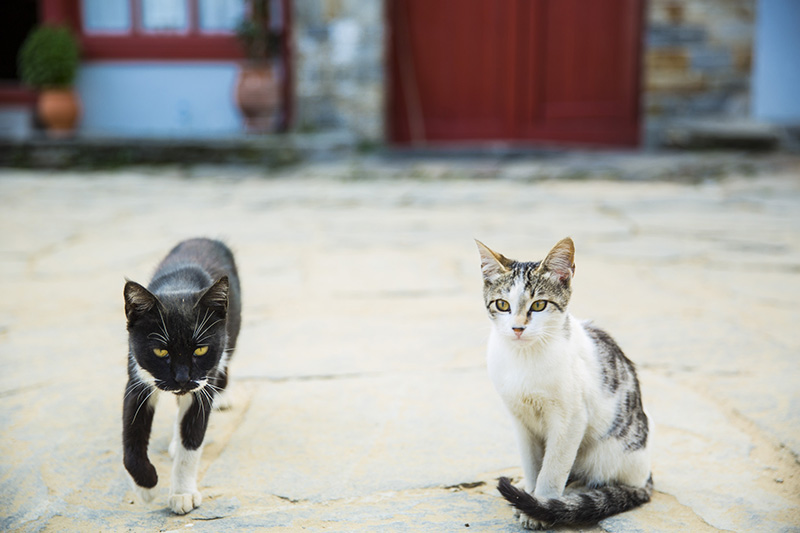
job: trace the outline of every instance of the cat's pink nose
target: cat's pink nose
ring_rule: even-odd
[[[525,329],[525,327],[517,326],[513,327],[512,328],[517,338],[520,338]]]

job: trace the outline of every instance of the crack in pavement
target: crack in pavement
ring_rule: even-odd
[[[477,371],[485,371],[485,364],[454,367],[443,367],[425,370],[413,369],[400,370],[394,369],[357,372],[347,372],[335,374],[314,374],[281,376],[259,375],[241,376],[236,378],[237,381],[248,382],[284,383],[291,382],[320,381],[356,379],[390,376],[395,376],[400,374],[411,375],[429,375],[434,372],[443,373],[448,373],[453,372],[457,373]]]

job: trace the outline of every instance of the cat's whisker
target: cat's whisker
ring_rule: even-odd
[[[162,334],[155,332],[151,332],[148,336],[148,338],[152,338],[158,340],[164,344],[166,345],[168,343],[168,339],[163,336]]]
[[[154,383],[150,383],[145,381],[137,381],[127,387],[123,400],[127,399],[130,395],[138,390],[137,399],[140,398],[143,393],[150,390],[150,394],[157,391],[158,389],[157,385],[165,381],[160,379],[152,377]]]
[[[201,343],[206,339],[215,336],[211,333],[208,333],[210,329],[218,323],[223,321],[223,319],[218,319],[204,328],[197,336],[198,337],[196,341],[197,343]]]
[[[205,387],[206,386],[217,392],[221,392],[225,389],[223,389],[212,383],[210,382],[212,381],[206,381]]]
[[[139,381],[128,387],[122,400],[124,400],[138,389],[138,393],[140,397],[142,392],[146,391],[148,388],[147,384],[141,381]]]
[[[196,342],[201,345],[207,340],[215,337],[216,336],[212,333],[210,333],[197,340]]]
[[[194,401],[199,404],[200,408],[199,413],[201,416],[205,417],[205,410],[204,403],[202,399],[202,395],[204,391],[201,389],[193,391]]]
[[[169,336],[163,315],[160,309],[157,308],[161,322],[161,323],[160,327],[163,334],[166,339],[169,340]]]
[[[212,390],[217,394],[222,394],[224,391],[224,389],[208,382],[206,386]]]
[[[196,315],[195,317],[195,321],[193,329],[192,339],[194,340],[196,337],[196,333],[198,329],[199,315]]]
[[[206,331],[203,329],[207,321],[214,314],[209,309],[205,309],[204,317],[202,321],[199,325],[195,327],[192,338],[194,340],[198,338],[202,334],[201,330]]]
[[[194,390],[195,400],[200,403],[200,410],[204,418],[206,416],[205,411],[207,402],[210,407],[213,403],[213,398],[205,388],[206,387],[202,387]]]
[[[147,396],[140,402],[134,415],[131,421],[132,426],[135,421],[138,414],[138,413],[143,405],[148,402],[149,398],[159,389],[153,388],[149,391],[149,392]]]

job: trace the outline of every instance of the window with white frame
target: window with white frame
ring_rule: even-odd
[[[245,0],[81,0],[81,9],[84,32],[90,35],[163,34],[232,34],[245,14]]]
[[[228,32],[236,28],[244,16],[245,12],[244,0],[199,0],[198,21],[199,28],[201,32]]]
[[[91,33],[123,34],[130,33],[132,26],[132,22],[130,0],[82,0],[82,10],[84,31]]]

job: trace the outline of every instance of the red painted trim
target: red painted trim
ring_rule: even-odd
[[[134,29],[131,34],[123,35],[84,34],[79,0],[40,0],[41,4],[42,21],[46,23],[70,25],[76,31],[81,43],[81,55],[84,60],[238,60],[245,58],[243,50],[236,36],[231,34],[202,34],[194,25],[198,17],[194,2],[189,2],[190,10],[190,28],[187,34],[139,33]],[[141,16],[137,1],[132,0],[132,22],[135,29],[139,26]]]
[[[631,113],[634,118],[634,130],[631,135],[634,139],[632,145],[636,147],[642,146],[643,138],[642,127],[645,115],[643,108],[643,58],[645,46],[644,38],[647,25],[646,14],[647,0],[640,1],[635,1],[633,8],[636,12],[634,17],[637,23],[636,31],[629,35],[631,46],[635,49],[634,53],[635,57],[633,68],[632,78],[634,81],[634,86],[630,88],[633,92],[631,99]]]
[[[207,35],[200,33],[192,26],[197,18],[195,2],[189,2],[190,10],[190,27],[188,33],[165,34],[161,33],[134,33],[123,35],[82,34],[82,24],[76,24],[81,30],[82,57],[88,61],[95,60],[239,60],[245,57],[236,35]],[[132,23],[134,28],[141,26],[141,10],[137,1],[132,2]],[[75,5],[75,11],[79,13],[79,0],[61,0]]]
[[[291,32],[293,17],[292,11],[293,3],[291,0],[282,0],[283,28],[282,42],[284,75],[282,94],[283,92],[284,123],[281,128],[285,131],[290,129],[294,123],[294,56],[292,47]]]
[[[57,25],[69,25],[75,29],[79,28],[78,24],[78,7],[77,0],[39,0],[40,4],[40,16],[43,23]]]
[[[137,31],[136,28],[141,28],[143,24],[143,7],[140,1],[136,0],[130,1],[131,9],[130,13],[131,19],[131,28],[130,30],[132,33]],[[74,0],[76,3],[82,0]],[[81,23],[81,30],[83,26]]]
[[[383,130],[384,142],[391,142],[396,143],[399,138],[404,137],[405,128],[401,126],[399,118],[403,115],[400,109],[400,104],[398,96],[400,81],[396,79],[398,69],[397,62],[398,52],[396,48],[397,39],[394,34],[396,30],[397,11],[396,0],[387,0],[384,4],[384,48],[385,52],[384,61],[384,104],[383,115],[384,119]]]
[[[2,84],[0,87],[0,105],[23,106],[35,106],[37,99],[37,93],[20,85],[14,84]]]
[[[141,59],[164,60],[237,60],[245,58],[239,40],[232,36],[222,36],[176,35],[172,36],[158,35],[107,36],[93,35],[81,35],[82,57],[87,60],[136,60]]]
[[[189,35],[200,34],[199,28],[200,24],[200,19],[199,10],[197,2],[184,0],[186,4],[188,12],[188,31]]]

